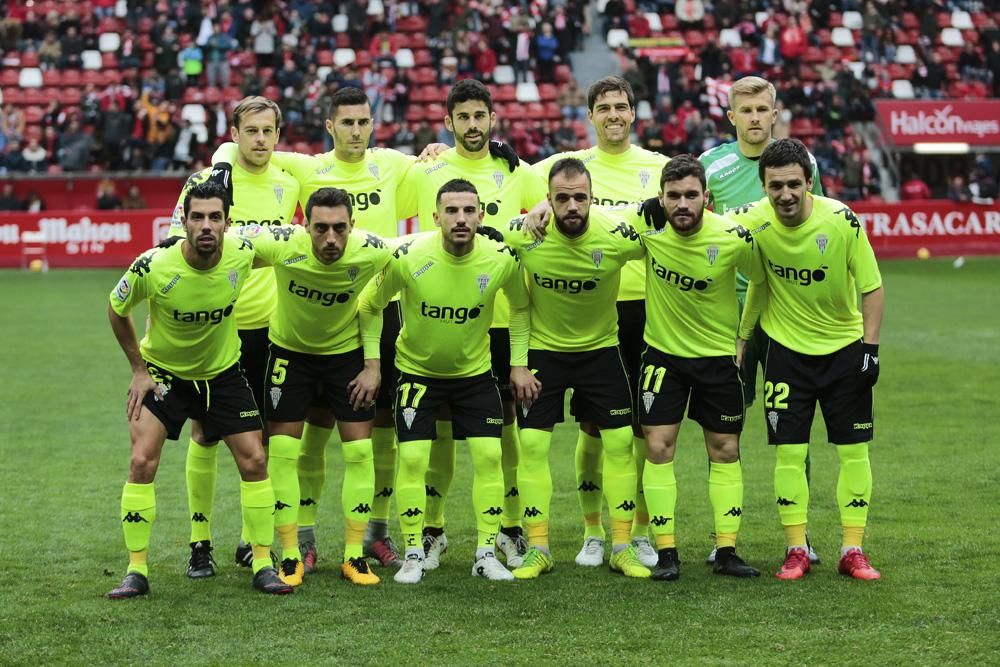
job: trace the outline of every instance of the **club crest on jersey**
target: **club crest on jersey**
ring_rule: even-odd
[[[521,405],[522,417],[526,417],[530,409],[530,404],[522,400]]]
[[[416,410],[412,407],[408,407],[403,409],[402,413],[405,424],[408,430],[411,428],[415,418],[416,414]]]
[[[279,387],[272,387],[270,390],[270,397],[272,404],[272,408],[276,409],[281,398],[282,394],[282,389]]]
[[[170,389],[169,385],[163,382],[160,382],[156,384],[160,394],[164,398],[166,397]]]
[[[829,240],[827,235],[823,234],[818,234],[815,239],[816,244],[821,254],[825,254],[825,251],[828,245]]]
[[[283,198],[284,190],[283,186],[277,185],[274,188],[274,193],[278,204],[281,204]]]
[[[238,280],[238,274],[236,270],[231,270],[228,274],[228,279],[233,289],[235,290],[237,286]]]
[[[604,254],[602,249],[597,249],[592,252],[592,258],[595,268],[599,268],[603,260]]]
[[[642,394],[642,399],[645,410],[648,414],[650,412],[652,405],[655,399],[655,393],[647,391]]]
[[[377,180],[379,180],[379,167],[375,164],[369,164],[368,169],[371,175]]]
[[[118,284],[115,290],[115,297],[120,302],[124,302],[127,298],[130,292],[130,286],[128,280],[123,277]]]
[[[717,258],[719,250],[718,246],[709,246],[706,250],[707,258],[710,266],[714,266],[714,264]]]
[[[776,433],[778,422],[779,416],[777,412],[772,410],[767,413],[767,419],[771,427],[772,431]]]
[[[480,274],[477,279],[477,281],[481,295],[485,293],[490,280],[489,274]]]
[[[358,275],[359,271],[359,267],[355,266],[350,266],[347,271],[347,274],[350,281],[354,282]]]
[[[649,171],[644,169],[638,172],[639,180],[642,188],[645,189],[649,182],[651,175]]]
[[[504,176],[502,172],[496,170],[493,174],[493,179],[496,185],[497,189],[501,188],[504,180]]]

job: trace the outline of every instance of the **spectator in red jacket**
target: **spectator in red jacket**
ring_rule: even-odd
[[[921,179],[916,172],[912,172],[907,180],[901,185],[900,192],[900,196],[902,200],[919,200],[931,198],[931,192],[927,183]]]
[[[780,54],[789,73],[798,76],[801,59],[808,47],[806,33],[801,27],[797,17],[791,16],[788,24],[781,33],[779,45]]]

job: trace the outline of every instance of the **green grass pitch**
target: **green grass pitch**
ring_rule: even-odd
[[[999,663],[998,556],[1000,333],[1000,259],[971,259],[958,271],[947,260],[883,262],[887,307],[882,338],[882,373],[876,396],[875,488],[866,546],[884,579],[873,583],[851,581],[835,574],[840,532],[835,500],[836,458],[818,418],[814,431],[811,536],[824,561],[802,582],[781,582],[774,578],[784,542],[771,497],[773,453],[766,445],[759,404],[751,411],[742,445],[747,495],[739,551],[765,574],[751,581],[716,578],[702,562],[710,546],[705,454],[698,427],[686,422],[678,451],[680,582],[633,581],[572,563],[582,535],[572,479],[573,426],[558,427],[552,453],[555,572],[536,581],[499,585],[469,576],[474,542],[468,459],[462,449],[448,507],[450,550],[441,566],[416,587],[395,586],[389,575],[377,588],[353,588],[340,579],[339,449],[331,443],[329,478],[319,520],[321,567],[294,596],[272,599],[251,591],[249,574],[231,562],[239,530],[237,477],[230,457],[222,451],[214,533],[220,576],[195,582],[185,578],[188,536],[183,471],[186,439],[166,446],[157,481],[158,513],[150,553],[152,595],[143,600],[111,602],[102,597],[122,577],[126,560],[117,511],[129,450],[123,413],[129,370],[105,320],[107,297],[120,271],[0,272],[3,344],[0,348],[0,544],[5,580],[0,589],[0,664],[376,664],[777,664],[846,665]]]

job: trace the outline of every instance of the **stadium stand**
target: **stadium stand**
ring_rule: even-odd
[[[203,165],[227,129],[227,112],[246,94],[262,94],[279,101],[286,117],[280,148],[320,153],[330,147],[323,126],[325,101],[339,86],[354,85],[366,89],[378,121],[377,144],[415,151],[442,137],[443,99],[454,80],[474,76],[490,84],[501,120],[496,129],[529,162],[585,143],[588,131],[581,91],[589,82],[584,73],[576,82],[569,55],[582,48],[592,6],[585,0],[554,2],[344,0],[276,0],[257,2],[202,2],[195,0],[9,0],[0,26],[0,173],[108,172],[189,172]],[[596,3],[600,30],[641,99],[637,133],[643,145],[667,153],[696,152],[731,138],[722,103],[728,82],[754,72],[778,83],[781,112],[776,134],[802,138],[820,161],[827,190],[845,198],[878,196],[878,168],[855,124],[872,120],[872,98],[948,97],[974,99],[997,95],[1000,84],[1000,15],[995,4],[975,0],[803,1],[740,0],[735,2],[602,0]],[[630,48],[629,38],[658,38],[657,47]],[[555,61],[549,61],[548,33],[555,37]]]

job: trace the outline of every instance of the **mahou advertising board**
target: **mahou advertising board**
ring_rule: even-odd
[[[918,143],[966,143],[973,146],[1000,146],[1000,99],[972,100],[880,100],[875,101],[878,123],[886,140],[891,144],[900,148],[910,147]]]
[[[54,211],[37,214],[16,213],[0,215],[0,267],[17,267],[36,257],[42,245],[49,267],[109,267],[125,269],[137,256],[165,238],[171,222],[171,211]],[[936,255],[1000,254],[1000,202],[990,205],[960,204],[945,200],[888,203],[853,203],[851,207],[862,221],[876,254],[880,257],[912,257],[921,248],[926,248]]]

